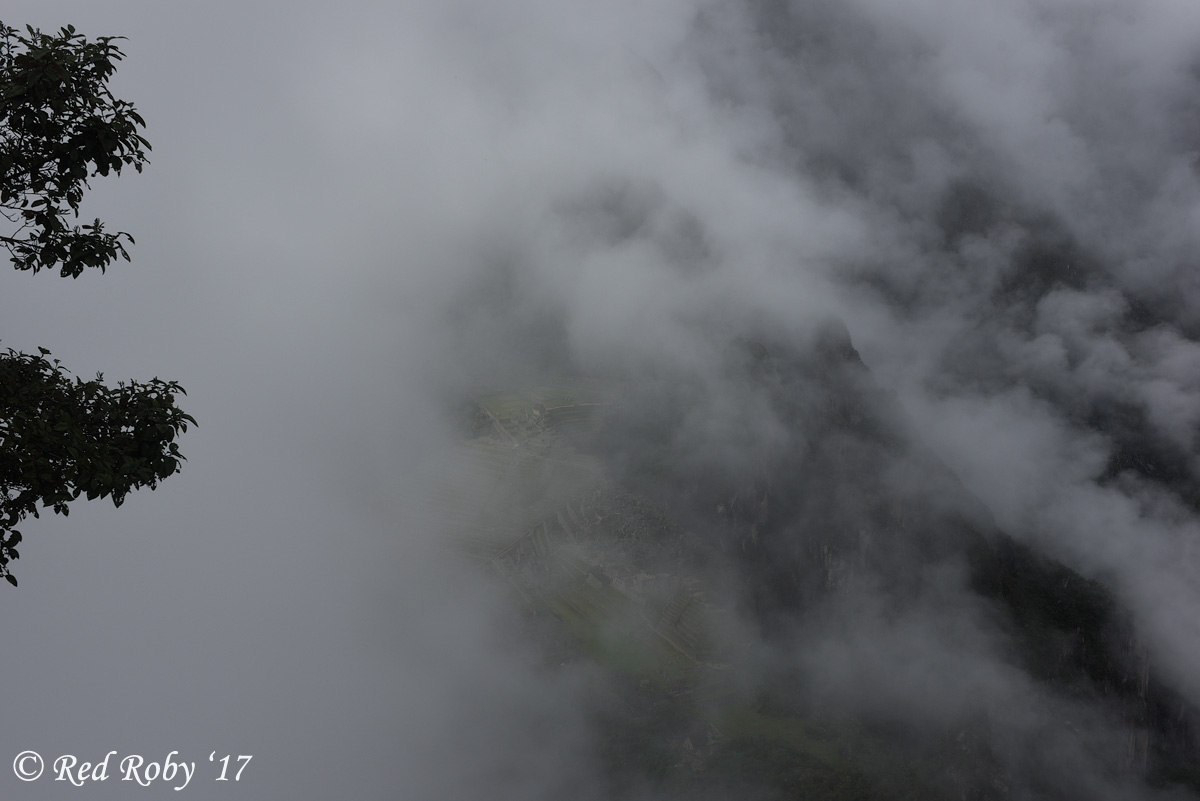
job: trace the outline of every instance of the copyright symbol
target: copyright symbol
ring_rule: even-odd
[[[41,756],[35,751],[27,750],[18,754],[13,763],[13,768],[17,777],[24,781],[32,781],[37,779],[41,776],[44,769],[44,764]]]

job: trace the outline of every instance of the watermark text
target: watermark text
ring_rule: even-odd
[[[178,750],[172,750],[162,759],[148,758],[140,754],[119,755],[118,751],[112,750],[93,762],[71,754],[63,754],[53,758],[47,775],[46,763],[37,751],[27,750],[18,754],[13,761],[13,770],[18,778],[27,782],[35,781],[46,775],[56,782],[64,782],[71,786],[82,787],[90,783],[106,782],[110,779],[133,783],[141,787],[170,786],[176,791],[184,790],[197,775],[197,761],[184,761]],[[217,781],[238,781],[254,756],[225,754],[212,751],[206,760],[214,766],[201,777]]]

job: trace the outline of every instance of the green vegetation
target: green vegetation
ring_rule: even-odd
[[[921,587],[913,565],[966,565],[974,597],[992,613],[1012,646],[1012,659],[1055,700],[1083,701],[1146,737],[1129,741],[1124,767],[1114,752],[1114,771],[1140,769],[1151,784],[1194,783],[1191,725],[1184,700],[1158,683],[1127,615],[1102,583],[1082,576],[991,528],[968,494],[935,462],[932,473],[962,492],[943,511],[904,496],[872,491],[871,469],[825,480],[813,467],[836,469],[847,461],[819,451],[811,464],[787,454],[744,476],[711,479],[702,468],[681,467],[673,422],[688,408],[685,396],[575,381],[476,396],[471,440],[463,449],[465,463],[458,506],[477,509],[471,535],[450,531],[461,550],[485,562],[514,589],[514,596],[554,642],[552,665],[584,661],[603,677],[597,715],[607,797],[696,799],[1004,799],[1025,788],[1057,798],[1057,767],[1007,750],[1002,764],[993,723],[981,704],[951,720],[900,720],[881,709],[821,698],[799,669],[780,676],[788,661],[762,656],[772,647],[797,648],[787,631],[773,640],[770,626],[819,618],[823,603],[864,570],[898,605]],[[798,533],[789,496],[797,485],[829,489],[852,480],[879,536],[820,521],[839,519],[824,507]],[[902,447],[849,388],[832,393],[830,418],[858,437],[877,424],[878,456]],[[785,386],[830,380],[822,372],[780,365]],[[712,602],[735,570],[743,612]],[[491,551],[478,547],[486,531],[494,537]],[[621,448],[636,442],[632,461]]]
[[[944,779],[959,754],[953,749],[903,750],[893,732],[872,732],[859,721],[822,716],[795,679],[754,680],[754,691],[746,690],[747,664],[736,643],[724,641],[736,627],[707,601],[705,567],[713,557],[700,539],[683,530],[667,511],[613,483],[602,464],[588,453],[588,437],[618,395],[613,385],[575,381],[476,396],[471,438],[452,460],[446,488],[432,499],[454,549],[486,565],[512,588],[513,598],[540,627],[550,664],[586,662],[602,674],[605,698],[596,719],[609,798],[636,797],[649,790],[656,797],[687,799],[924,799],[946,797],[951,783]]]

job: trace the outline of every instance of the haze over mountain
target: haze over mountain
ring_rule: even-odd
[[[619,683],[586,659],[548,670],[538,641],[504,590],[438,547],[423,512],[456,445],[464,399],[588,375],[629,389],[593,449],[610,477],[723,555],[708,591],[736,612],[744,690],[786,682],[796,698],[912,738],[986,744],[998,772],[964,780],[1006,797],[1195,798],[1200,749],[1200,573],[1196,428],[1200,415],[1200,175],[1200,7],[1173,0],[730,2],[464,2],[378,4],[12,5],[4,22],[129,36],[116,82],[148,120],[153,162],[145,175],[95,183],[91,212],[138,237],[131,266],[75,282],[7,273],[0,296],[6,347],[48,347],[78,373],[178,378],[201,427],[184,440],[185,471],[155,493],[30,524],[1,632],[7,700],[0,755],[180,751],[206,768],[209,752],[256,755],[241,783],[188,788],[209,798],[608,798],[615,792],[603,748]],[[24,784],[4,772],[6,798],[59,798],[53,780]],[[88,786],[89,798],[128,798],[128,784]],[[619,784],[627,798],[655,797],[651,780]],[[1096,638],[1060,626],[1097,613]]]

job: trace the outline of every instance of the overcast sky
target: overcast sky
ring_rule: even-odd
[[[116,509],[99,501],[24,524],[17,589],[2,592],[0,677],[7,689],[0,738],[2,764],[24,749],[96,760],[111,750],[162,760],[171,749],[201,763],[186,793],[203,798],[561,798],[592,769],[579,675],[541,675],[509,637],[505,612],[490,590],[426,547],[416,512],[429,461],[450,438],[443,415],[446,398],[499,372],[535,368],[520,358],[548,336],[581,367],[707,364],[696,321],[767,319],[792,332],[833,316],[843,321],[876,380],[893,394],[924,440],[1013,535],[1113,585],[1134,611],[1160,669],[1195,703],[1200,702],[1200,556],[1192,497],[1137,479],[1100,483],[1114,441],[1075,413],[1111,399],[1138,410],[1146,431],[1195,471],[1200,410],[1200,183],[1196,170],[1200,84],[1200,7],[1189,1],[856,0],[840,3],[439,2],[311,4],[12,2],[3,22],[128,37],[113,89],[140,109],[154,150],[147,171],[95,182],[83,211],[137,237],[132,263],[76,280],[0,272],[3,347],[48,348],[78,375],[179,380],[199,427],[183,436],[184,472]],[[1034,230],[1073,244],[1052,255],[1059,284],[1021,270]],[[212,753],[254,755],[239,784],[213,784]],[[19,783],[5,766],[0,783],[6,799],[61,798],[53,782]],[[111,782],[77,791],[93,799],[130,798],[129,786]],[[873,645],[830,642],[833,659],[867,658]]]

